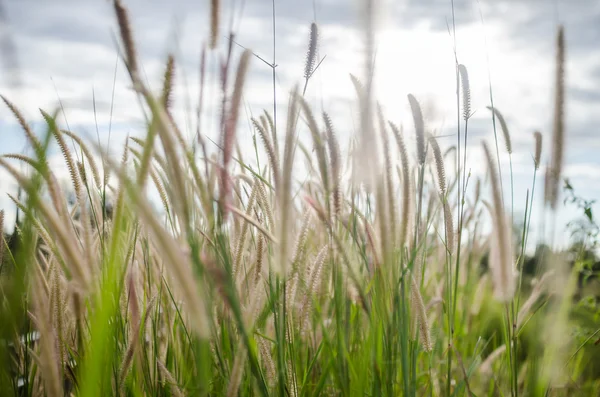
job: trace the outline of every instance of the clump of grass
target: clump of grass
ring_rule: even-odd
[[[126,140],[120,163],[108,157],[99,145],[87,143],[74,132],[60,129],[55,117],[43,112],[48,133],[40,140],[15,105],[2,97],[20,125],[35,155],[14,154],[0,157],[0,165],[10,173],[27,195],[27,200],[10,196],[25,218],[17,226],[18,249],[0,240],[0,260],[10,261],[15,271],[0,271],[3,317],[2,338],[17,341],[21,332],[39,331],[39,343],[16,342],[17,359],[5,360],[0,368],[0,385],[17,393],[16,373],[28,395],[264,395],[460,395],[545,395],[553,393],[552,377],[558,367],[539,360],[559,358],[579,395],[595,395],[595,380],[581,367],[592,351],[585,343],[574,352],[572,362],[564,359],[569,342],[545,353],[534,340],[555,320],[567,342],[574,273],[549,271],[530,289],[522,273],[516,280],[515,269],[523,270],[537,171],[541,163],[541,134],[535,133],[534,179],[521,234],[521,253],[516,257],[496,159],[484,143],[483,147],[489,179],[491,203],[486,202],[480,177],[472,197],[467,187],[467,126],[463,162],[452,176],[453,149],[442,152],[443,140],[428,135],[418,99],[408,94],[416,138],[416,159],[410,158],[402,128],[378,109],[376,126],[371,117],[374,29],[374,2],[368,2],[366,85],[351,75],[361,108],[360,148],[357,156],[379,153],[379,139],[383,147],[383,169],[364,170],[372,163],[344,161],[335,127],[336,117],[325,112],[318,118],[297,86],[291,91],[280,153],[274,118],[267,112],[251,119],[269,168],[255,166],[241,149],[234,157],[242,98],[252,52],[242,52],[232,88],[227,84],[232,47],[222,65],[220,151],[198,161],[195,144],[188,144],[170,111],[174,100],[175,59],[167,57],[160,96],[155,95],[137,75],[141,69],[126,8],[117,0],[114,5],[130,78],[148,114],[145,136]],[[77,200],[69,203],[46,159],[49,142],[55,142],[61,150]],[[564,89],[558,87],[551,172],[562,167]],[[463,90],[462,116],[466,123],[473,113],[466,67],[457,65]],[[313,23],[304,76],[305,86],[316,67],[317,28]],[[302,150],[313,174],[306,183],[298,182],[296,149]],[[217,45],[219,1],[211,4],[211,47]],[[564,85],[564,44],[560,30],[557,85]],[[559,295],[549,287],[555,272],[572,282]],[[312,138],[314,153],[300,145],[298,135],[304,127]],[[64,139],[72,138],[84,155],[76,163]],[[156,211],[148,198],[148,188],[156,188],[163,208]],[[94,150],[115,180],[101,180]],[[366,187],[344,178],[345,174],[368,174]],[[509,154],[513,152],[504,118],[494,109],[505,134]],[[105,189],[114,191],[109,214]],[[27,165],[27,173],[16,168],[15,161]],[[12,312],[28,314],[17,321]],[[390,129],[397,144],[390,145]],[[434,161],[426,161],[429,148]]]

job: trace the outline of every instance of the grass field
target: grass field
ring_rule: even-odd
[[[471,110],[468,70],[457,63],[458,145],[442,149],[424,119],[418,97],[407,95],[414,124],[401,126],[383,114],[372,93],[370,65],[361,79],[351,75],[361,120],[350,156],[342,157],[334,115],[316,112],[303,96],[317,66],[318,25],[312,24],[303,81],[291,90],[284,121],[268,110],[250,120],[256,135],[253,147],[241,149],[235,141],[246,77],[254,54],[246,49],[234,63],[230,50],[222,56],[221,96],[203,100],[221,104],[218,153],[210,155],[203,130],[191,141],[184,137],[171,112],[173,82],[177,75],[174,57],[166,59],[161,92],[155,93],[140,76],[135,37],[126,8],[114,0],[123,57],[133,88],[146,109],[146,137],[128,139],[119,162],[105,155],[102,148],[59,125],[56,114],[43,112],[47,130],[41,137],[32,131],[16,103],[2,97],[27,137],[32,155],[11,154],[0,157],[0,164],[16,179],[23,194],[12,198],[21,215],[14,233],[0,244],[0,333],[0,395],[163,396],[275,395],[284,396],[597,396],[600,389],[600,310],[597,290],[585,288],[598,272],[585,246],[578,251],[560,251],[549,242],[533,258],[526,255],[532,211],[543,211],[550,233],[563,186],[563,154],[568,132],[564,122],[565,50],[563,28],[556,32],[555,92],[550,153],[542,154],[542,134],[531,134],[534,176],[526,197],[513,197],[512,166],[500,168],[500,151],[512,152],[509,128],[500,110],[490,105],[496,146],[482,144],[487,178],[471,178],[466,161]],[[47,160],[50,144],[59,146],[69,171],[74,201],[70,203]],[[212,0],[211,50],[218,39],[219,1]],[[365,24],[366,66],[371,64],[373,33]],[[512,210],[516,199],[527,203],[523,219],[515,219]],[[299,130],[309,131],[313,145],[306,147],[298,139]],[[544,195],[545,209],[532,206],[537,194]],[[299,164],[309,164],[306,178],[296,174]],[[149,197],[150,191],[158,193],[160,211]],[[415,137],[416,147],[408,149],[409,135]]]

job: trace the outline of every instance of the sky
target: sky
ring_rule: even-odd
[[[387,118],[403,126],[410,145],[414,146],[413,130],[407,96],[410,92],[421,102],[428,130],[439,136],[442,151],[456,143],[455,55],[469,72],[473,115],[469,122],[468,165],[473,177],[485,175],[481,141],[494,142],[490,110],[490,81],[495,105],[506,118],[512,136],[515,212],[523,211],[526,190],[531,188],[533,173],[534,130],[540,130],[544,136],[543,164],[548,158],[552,128],[555,39],[558,23],[565,26],[567,60],[566,71],[567,88],[565,173],[580,196],[590,199],[600,197],[600,136],[597,130],[600,120],[600,2],[592,0],[454,0],[454,11],[451,0],[377,0],[375,91]],[[110,0],[3,0],[1,93],[14,102],[41,133],[39,108],[52,112],[60,103],[65,112],[59,118],[60,124],[95,142],[99,138],[114,156],[120,154],[125,137],[143,134],[144,118],[118,54],[117,28]],[[231,27],[235,33],[234,59],[246,47],[265,60],[277,63],[276,98],[279,115],[278,125],[283,128],[288,94],[296,83],[303,84],[304,63],[311,21],[319,25],[319,58],[324,60],[308,84],[306,98],[317,111],[327,110],[342,141],[347,141],[356,133],[357,100],[348,74],[363,75],[362,0],[275,0],[275,55],[273,51],[273,3],[268,0],[223,0],[218,50],[208,53],[208,98],[218,95],[217,64],[227,44],[226,38]],[[190,137],[195,129],[200,51],[209,34],[208,0],[122,0],[129,11],[142,68],[149,84],[158,90],[167,53],[174,53],[178,67],[174,114]],[[245,89],[243,113],[238,135],[241,148],[251,150],[250,117],[273,107],[272,68],[254,56]],[[5,105],[0,108],[0,154],[24,151],[24,137]],[[14,212],[5,192],[15,193],[15,182],[0,170],[0,203],[9,218]],[[208,100],[201,130],[215,139],[217,100]],[[503,139],[498,136],[504,186],[509,185],[509,157],[503,149]],[[560,210],[557,224],[559,228],[580,214],[572,205]],[[538,174],[536,208],[542,208],[543,175]],[[68,175],[57,152],[52,161],[57,173]]]

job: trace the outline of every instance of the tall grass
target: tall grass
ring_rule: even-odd
[[[13,270],[1,272],[2,332],[0,388],[9,395],[153,395],[270,395],[291,396],[336,395],[404,396],[596,395],[600,382],[585,365],[592,362],[593,346],[574,344],[570,311],[577,268],[569,268],[557,251],[550,268],[539,267],[541,277],[537,283],[522,275],[536,179],[528,196],[520,253],[516,251],[505,206],[497,158],[483,145],[493,201],[482,200],[480,179],[471,190],[466,173],[467,126],[472,111],[466,67],[457,64],[463,96],[464,160],[453,176],[446,165],[449,154],[428,131],[417,97],[408,95],[414,126],[402,128],[380,111],[372,117],[371,59],[367,59],[367,86],[352,76],[361,110],[360,157],[383,151],[383,167],[370,169],[368,163],[342,161],[333,115],[317,117],[297,87],[290,92],[285,128],[278,130],[276,118],[266,111],[252,122],[268,161],[261,169],[244,160],[245,150],[234,156],[241,100],[252,57],[247,49],[235,67],[230,48],[222,62],[220,156],[208,158],[185,141],[171,113],[171,92],[177,69],[172,56],[166,62],[162,92],[155,94],[140,77],[134,37],[124,5],[114,0],[124,58],[134,89],[148,112],[146,137],[128,139],[120,162],[105,156],[101,148],[58,126],[55,115],[43,113],[48,131],[39,141],[16,106],[3,99],[20,124],[34,152],[34,158],[16,154],[0,157],[0,164],[17,180],[27,198],[12,198],[25,217],[18,227],[19,248],[11,252],[1,241],[0,251]],[[555,211],[562,164],[564,88],[564,42],[561,29],[558,42],[557,93],[551,181],[547,181],[549,212]],[[47,161],[47,148],[53,140],[60,146],[77,200],[69,206]],[[294,172],[299,147],[317,172],[306,184],[297,185]],[[317,25],[312,24],[303,93],[315,68]],[[217,42],[219,1],[211,1],[210,47]],[[309,131],[315,151],[303,150],[296,136],[303,127]],[[97,152],[116,182],[108,186],[93,158]],[[417,162],[408,156],[406,131],[415,129]],[[537,174],[541,161],[541,134],[537,133],[532,166]],[[147,189],[158,190],[163,209],[154,211]],[[512,152],[505,119],[492,107],[505,135],[508,152]],[[85,155],[75,164],[67,138]],[[367,22],[367,47],[373,46],[372,19]],[[19,335],[40,332],[36,343]],[[114,192],[111,206],[107,206],[107,189]],[[357,173],[368,178],[360,180],[343,177]],[[14,165],[20,162],[30,167],[26,173]]]

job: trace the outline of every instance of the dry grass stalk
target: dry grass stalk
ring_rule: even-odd
[[[375,195],[375,202],[376,208],[381,209],[376,212],[376,222],[379,227],[379,233],[380,237],[379,241],[380,245],[380,251],[382,255],[382,263],[387,264],[386,269],[395,269],[395,267],[391,266],[393,259],[392,255],[395,241],[389,236],[392,236],[392,229],[387,198],[387,189],[384,176],[381,176],[376,186]]]
[[[258,345],[260,353],[261,360],[263,365],[266,369],[266,374],[267,382],[272,385],[275,379],[277,379],[275,366],[270,349],[267,343],[263,337],[258,337]]]
[[[298,99],[297,88],[295,88],[291,94],[287,114],[287,124],[284,148],[284,152],[281,176],[281,189],[277,191],[277,201],[279,218],[277,224],[277,234],[280,241],[275,260],[279,265],[275,270],[279,273],[285,275],[287,271],[288,263],[288,258],[289,240],[291,235],[292,197],[291,198],[293,164],[295,151],[295,143],[296,139],[295,122],[298,116]]]
[[[83,186],[87,186],[88,182],[87,175],[85,171],[85,167],[81,161],[76,161],[77,169],[79,172],[79,176],[81,179],[82,184],[83,182]]]
[[[183,397],[186,395],[178,388],[178,383],[174,376],[168,370],[161,360],[157,360],[157,365],[162,375],[165,379],[166,383],[169,383],[170,392],[173,396],[178,397]]]
[[[381,136],[383,145],[384,169],[384,182],[383,187],[387,195],[387,213],[383,215],[389,218],[388,220],[390,239],[392,243],[391,249],[395,249],[397,235],[396,234],[396,220],[397,216],[395,194],[393,180],[393,172],[388,133],[386,126],[386,122],[384,118],[381,106],[378,103],[379,132]]]
[[[544,199],[545,205],[549,205],[548,204],[550,200],[551,191],[552,175],[552,170],[551,165],[547,162],[546,164],[544,176]]]
[[[220,16],[220,0],[211,0],[210,5],[210,48],[215,49],[217,45],[218,41],[218,36]]]
[[[509,302],[513,297],[515,290],[515,283],[513,251],[511,237],[507,219],[504,210],[499,179],[495,166],[493,157],[487,145],[483,142],[483,147],[487,162],[489,172],[492,191],[493,206],[489,207],[494,226],[490,250],[490,266],[493,276],[495,297],[502,302]]]
[[[254,282],[257,285],[262,276],[264,255],[265,251],[265,241],[263,236],[259,234],[258,239],[256,253],[255,271],[255,275]]]
[[[206,142],[202,135],[202,118],[204,107],[204,95],[206,76],[206,48],[203,44],[200,59],[200,71],[199,94],[198,103],[196,111],[196,143],[201,147],[206,172],[208,172],[208,166],[207,162],[208,158],[206,147]]]
[[[277,162],[279,163],[279,147],[277,134],[277,130],[273,119],[269,113],[265,110],[264,115],[266,118],[271,132],[271,136]]]
[[[255,178],[257,181],[259,204],[261,206],[263,213],[266,217],[268,226],[271,230],[274,228],[274,221],[271,206],[269,202],[262,182],[259,183],[258,178]]]
[[[535,144],[535,150],[534,161],[535,169],[538,170],[540,165],[541,156],[542,150],[542,135],[539,131],[535,131],[537,132],[534,132]]]
[[[82,162],[76,161],[76,164],[78,172],[80,179],[84,186],[87,186],[88,184],[88,180],[84,165]]]
[[[303,301],[302,307],[300,329],[301,336],[305,333],[309,324],[311,309],[312,305],[311,304],[313,298],[317,292],[318,287],[322,281],[322,277],[321,276],[324,263],[329,249],[329,245],[325,245],[319,252],[316,257],[312,267],[312,271],[307,276],[308,282]]]
[[[363,226],[365,230],[365,234],[367,237],[367,243],[371,250],[373,255],[373,259],[375,264],[379,265],[381,263],[381,259],[379,255],[376,243],[375,234],[371,225],[365,216],[361,212],[354,208],[354,213],[362,222]]]
[[[288,359],[287,362],[287,372],[288,374],[287,379],[288,383],[287,388],[290,397],[295,397],[298,395],[297,380],[295,371],[293,369],[292,363],[290,359]]]
[[[221,140],[222,150],[222,160],[220,172],[220,203],[225,216],[225,209],[228,202],[231,189],[228,170],[229,164],[232,158],[235,141],[235,136],[239,114],[239,110],[242,99],[242,93],[252,54],[251,50],[245,50],[242,54],[239,63],[236,75],[233,92],[229,109],[225,123]]]
[[[80,233],[83,239],[82,243],[82,249],[84,253],[86,263],[87,263],[89,270],[93,271],[95,269],[96,257],[93,252],[92,233],[92,223],[90,217],[88,203],[81,190],[80,191],[77,200],[79,205],[80,217],[80,223],[82,230]],[[85,174],[85,169],[81,163],[80,174],[84,180]],[[74,179],[80,180],[76,175]]]
[[[275,150],[270,140],[269,136],[265,127],[261,125],[253,118],[252,122],[256,130],[257,130],[265,148],[270,165],[273,178],[273,183],[276,190],[279,183],[279,165]]]
[[[286,315],[290,323],[290,329],[292,326],[296,311],[296,300],[300,274],[298,271],[293,271],[292,277],[287,281],[285,302],[286,302]],[[287,339],[289,343],[292,343],[292,333],[286,330]]]
[[[468,73],[467,68],[463,64],[459,64],[458,69],[460,76],[460,80],[462,84],[463,106],[463,118],[466,122],[471,116],[471,98],[470,85]]]
[[[173,54],[168,54],[167,61],[163,78],[162,100],[162,104],[167,112],[169,113],[172,105],[173,97],[174,76],[175,72],[175,62]]]
[[[67,130],[61,130],[61,134],[62,133],[68,136],[76,142],[81,149],[87,161],[91,171],[94,182],[97,188],[101,187],[100,177],[96,163],[93,156],[91,152],[87,146],[80,137],[71,132]]]
[[[339,144],[329,115],[325,112],[323,112],[323,116],[329,151],[332,185],[332,189],[334,214],[338,217],[340,215],[342,199],[341,196],[341,160]]]
[[[352,156],[353,162],[353,177],[358,183],[363,183],[368,190],[374,189],[377,184],[376,178],[379,173],[379,142],[376,135],[372,135],[373,127],[373,111],[372,107],[373,97],[374,63],[376,26],[375,15],[376,7],[373,0],[369,0],[363,2],[364,42],[365,53],[364,62],[364,85],[353,75],[350,76],[358,94],[359,107],[360,111],[360,131],[357,144],[356,153]],[[369,167],[360,166],[368,162],[372,165]]]
[[[454,226],[452,212],[448,203],[447,198],[441,198],[443,202],[444,222],[445,226],[446,242],[446,249],[449,255],[452,255],[454,251],[455,238],[454,233]]]
[[[303,110],[312,138],[315,152],[316,152],[319,169],[321,176],[321,180],[325,192],[330,192],[329,174],[327,156],[324,142],[311,109],[307,102],[300,96],[298,100]]]
[[[444,163],[440,149],[436,138],[430,135],[429,138],[429,142],[432,148],[433,153],[437,172],[438,182],[441,197],[446,198],[446,180]]]
[[[409,160],[405,143],[401,132],[396,125],[390,122],[390,126],[394,134],[400,156],[402,179],[402,206],[401,223],[399,235],[399,239],[400,247],[404,247],[408,233],[410,220],[411,202],[411,181]]]
[[[475,186],[475,190],[473,204],[474,208],[477,205],[480,199],[481,193],[481,179],[478,177],[477,177]]]
[[[311,211],[307,208],[304,213],[302,219],[302,223],[300,231],[297,237],[294,252],[292,256],[292,264],[294,271],[298,270],[298,265],[303,262],[306,251],[306,242],[311,219]]]
[[[419,331],[419,340],[423,348],[426,352],[430,352],[432,350],[432,346],[429,323],[426,310],[420,290],[414,275],[411,274],[411,296],[412,310],[414,314],[416,323],[415,326],[418,325]]]
[[[512,153],[512,143],[509,132],[507,124],[504,117],[498,109],[488,106],[487,108],[494,113],[496,117],[499,121],[504,138],[507,152],[510,154]]]
[[[150,175],[153,182],[156,188],[158,193],[164,209],[167,214],[170,212],[170,208],[169,204],[168,197],[163,184],[160,180],[158,174],[154,168],[150,170]]]
[[[36,258],[37,259],[35,269],[35,277],[38,277],[38,286],[42,288],[42,296],[50,296],[51,292],[48,283],[47,276],[49,275],[53,265],[50,262],[51,256],[47,259],[42,253],[41,255],[41,249]]]
[[[27,123],[23,115],[17,107],[5,97],[0,95],[0,96],[10,110],[16,118],[21,127],[25,133],[27,139],[33,148],[35,153],[40,161],[45,155],[43,147],[41,143],[37,137],[33,132]]]
[[[241,263],[248,232],[249,224],[248,222],[243,222],[241,231],[238,237],[236,246],[234,260],[232,270],[232,276],[235,278],[238,269]],[[257,196],[258,186],[259,181],[255,181],[251,191],[246,209],[246,217],[251,218],[254,209]]]
[[[355,75],[351,74],[350,73],[350,78],[359,100],[363,100],[361,99],[364,95],[364,90],[365,88],[361,81]]]
[[[313,198],[309,196],[305,196],[305,201],[313,208],[319,219],[325,226],[329,228],[331,225],[330,221],[323,206],[316,200]]]
[[[545,202],[550,205],[552,210],[556,210],[558,202],[560,180],[563,166],[564,148],[564,119],[565,97],[565,54],[564,29],[561,25],[558,30],[556,47],[557,51],[556,56],[555,89],[554,117],[553,124],[552,151],[552,157],[549,170],[549,184],[545,193]]]
[[[248,215],[244,212],[237,208],[230,205],[227,209],[232,212],[236,215],[241,217],[247,222],[251,224],[266,237],[273,243],[278,244],[278,240],[266,230],[262,224],[257,220]]]
[[[143,158],[147,158],[149,163],[151,157],[153,138],[153,131],[158,131],[164,150],[167,159],[164,169],[172,182],[173,189],[169,189],[169,195],[178,198],[175,200],[171,200],[181,230],[189,231],[185,228],[189,226],[190,214],[190,209],[187,204],[188,202],[188,190],[185,183],[187,174],[181,169],[180,158],[174,139],[181,145],[185,147],[185,141],[174,122],[165,109],[142,83],[138,82],[135,86],[136,90],[143,96],[152,113],[152,123],[149,129],[149,136],[144,145],[144,153]],[[137,180],[143,182],[145,175],[140,173]],[[188,159],[191,154],[184,148]]]
[[[304,78],[308,81],[314,72],[315,67],[316,63],[316,59],[318,43],[318,25],[314,22],[311,23],[310,34],[309,46],[307,51],[305,65],[304,74]]]
[[[115,219],[122,212],[125,205],[125,185],[124,181],[119,180],[119,182],[116,193],[116,198],[114,206]],[[129,147],[127,139],[125,145],[121,158],[120,169],[124,176],[127,173],[126,168],[129,157]]]
[[[124,6],[122,5],[120,0],[114,0],[114,8],[119,27],[121,39],[123,43],[125,51],[125,55],[127,66],[133,82],[135,85],[138,81],[139,76],[137,59],[133,35],[129,19],[128,13]]]
[[[52,284],[50,302],[51,315],[54,319],[54,330],[56,339],[55,344],[58,353],[59,367],[62,373],[63,366],[66,361],[65,359],[66,351],[63,341],[65,340],[64,334],[65,322],[64,318],[66,313],[63,312],[63,297],[62,292],[63,286],[61,282],[60,269],[53,261],[52,269],[49,273],[52,277]]]
[[[60,368],[56,362],[58,358],[55,345],[56,337],[53,331],[52,322],[50,317],[51,309],[47,304],[47,296],[41,296],[42,289],[40,283],[40,279],[34,276],[34,288],[32,288],[32,295],[34,307],[37,316],[33,315],[30,311],[29,315],[40,334],[40,350],[39,363],[43,380],[45,384],[45,388],[50,395],[61,396],[64,394]]]
[[[135,137],[130,137],[131,140],[141,146],[143,150],[142,154],[134,149],[128,149],[138,158],[139,162],[137,182],[141,189],[145,187],[147,175],[150,170],[152,157],[156,158],[156,162],[160,165],[163,172],[167,171],[166,161],[154,151],[154,141],[155,141],[157,125],[153,119],[148,129],[146,140],[142,140]]]
[[[229,397],[234,397],[238,396],[238,393],[244,371],[247,357],[247,353],[246,349],[242,343],[238,344],[238,349],[236,353],[232,369],[226,396]]]
[[[84,335],[84,328],[83,323],[85,314],[83,309],[82,296],[81,292],[78,289],[74,288],[71,293],[72,303],[72,311],[75,318],[74,320],[77,342],[77,352],[80,353],[84,349],[83,345]]]
[[[266,116],[263,114],[259,117],[260,123],[260,125],[266,133],[271,130],[268,124]],[[251,118],[251,122],[252,120],[254,124],[255,118]],[[269,135],[269,142],[271,138]]]
[[[408,98],[411,109],[415,129],[417,148],[417,157],[419,165],[423,165],[426,159],[425,146],[425,133],[424,122],[422,113],[420,105],[416,98],[412,94],[408,94]]]

